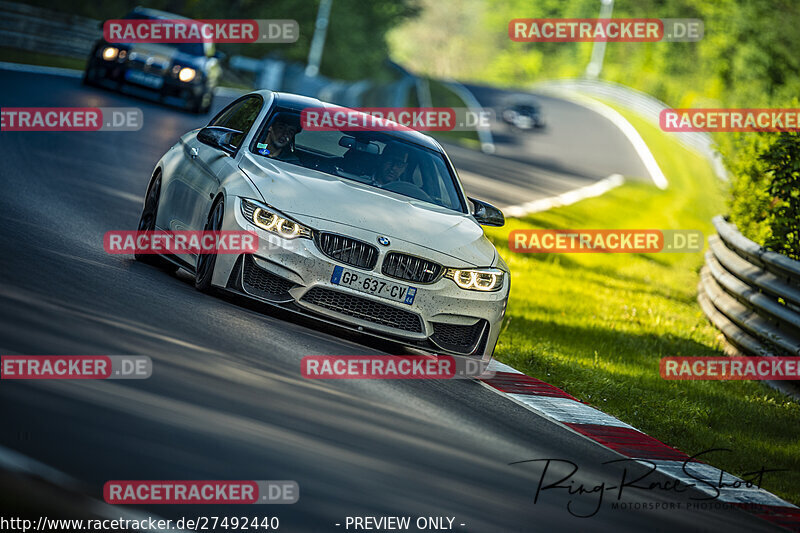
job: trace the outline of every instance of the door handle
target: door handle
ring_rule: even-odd
[[[193,160],[194,159],[197,157],[199,153],[197,148],[193,147],[190,150],[190,156]]]

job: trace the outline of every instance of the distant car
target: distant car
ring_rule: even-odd
[[[221,74],[220,55],[215,52],[213,43],[148,44],[140,43],[130,43],[126,44],[110,43],[101,38],[92,49],[82,81],[85,85],[100,86],[138,96],[154,99],[167,104],[175,105],[196,113],[207,113],[211,108],[214,92]],[[170,13],[137,7],[125,19],[141,20],[156,19],[187,19]]]
[[[503,120],[512,127],[521,130],[529,130],[535,128],[541,128],[545,127],[545,122],[541,112],[541,107],[539,103],[532,99],[527,99],[523,101],[517,101],[507,104],[502,113]]]
[[[194,274],[198,290],[221,289],[297,312],[431,352],[490,359],[500,332],[511,284],[508,268],[480,225],[502,226],[505,218],[495,206],[466,196],[452,164],[438,141],[415,131],[318,131],[302,128],[301,110],[331,105],[312,98],[263,90],[247,94],[224,109],[204,128],[187,133],[158,161],[150,180],[138,229],[142,231],[249,231],[258,235],[258,250],[253,254],[137,255],[137,259],[174,271],[181,267]]]

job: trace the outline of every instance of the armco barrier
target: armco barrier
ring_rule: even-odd
[[[698,301],[708,318],[724,335],[730,344],[746,354],[763,356],[780,355],[800,356],[800,263],[784,256],[765,249],[742,235],[734,226],[718,216],[712,220],[718,234],[709,238],[710,249],[707,253],[698,288]]]
[[[415,96],[419,104],[435,105],[435,102],[425,102],[420,93],[420,86],[425,86],[427,82],[389,60],[389,65],[398,79],[389,83],[377,83],[371,80],[346,81],[327,78],[320,75],[310,76],[306,74],[306,65],[268,57],[260,59],[242,56],[232,56],[225,66],[223,81],[254,85],[255,90],[264,88],[310,96],[348,107],[408,107]],[[6,0],[0,0],[0,47],[84,59],[88,56],[94,44],[103,34],[101,21],[48,9]],[[464,107],[477,111],[480,106],[467,88],[455,82],[444,82],[464,103]],[[476,133],[485,152],[492,152],[494,147],[490,129],[479,129]]]
[[[53,54],[82,59],[88,56],[95,41],[103,36],[99,20],[64,13],[19,3],[0,0],[0,46],[24,50],[32,52]]]

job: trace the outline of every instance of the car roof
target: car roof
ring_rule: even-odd
[[[254,91],[268,99],[270,95],[274,95],[276,104],[282,107],[298,111],[298,112],[309,107],[343,107],[331,103],[325,102],[315,98],[289,93],[260,90],[261,91]],[[442,153],[444,150],[436,140],[429,136],[413,130],[401,130],[397,131],[389,131],[381,132],[404,141],[413,143]]]

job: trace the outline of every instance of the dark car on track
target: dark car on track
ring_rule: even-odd
[[[157,100],[166,104],[176,105],[196,113],[207,113],[212,105],[214,90],[221,74],[220,54],[215,52],[213,43],[148,44],[144,43],[111,43],[101,38],[95,44],[89,57],[83,79],[83,84],[103,87],[138,96]],[[128,20],[172,20],[185,18],[167,12],[137,7],[124,18]]]
[[[513,99],[507,102],[505,107],[502,112],[502,118],[512,129],[521,130],[530,130],[534,128],[541,128],[545,127],[545,122],[541,110],[541,106],[538,101],[529,98],[523,99]]]

